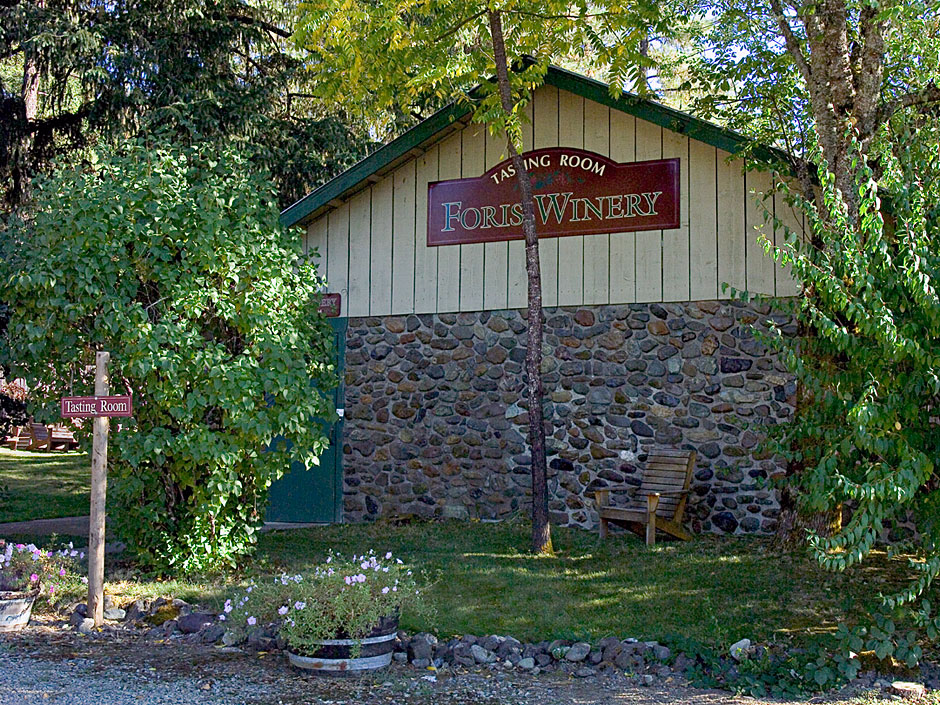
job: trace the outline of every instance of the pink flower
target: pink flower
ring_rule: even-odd
[[[391,553],[390,551],[385,554],[385,559],[391,559],[392,557],[392,551]]]
[[[250,615],[247,619],[247,623],[250,627],[255,625],[257,621],[255,617]]]
[[[30,581],[32,582],[36,582],[39,580],[39,576],[36,574],[34,573],[30,575]]]
[[[60,568],[59,572],[58,573],[60,577],[64,577],[66,575],[66,571],[64,568]]]
[[[387,586],[382,588],[382,594],[387,594],[389,591],[389,587]]]
[[[282,616],[286,614],[287,614],[288,610],[289,610],[288,606],[284,605],[278,609],[278,614]]]

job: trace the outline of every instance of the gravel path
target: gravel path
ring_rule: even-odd
[[[522,673],[491,671],[422,673],[409,666],[396,665],[384,672],[361,677],[331,678],[313,677],[290,668],[281,654],[245,653],[213,647],[149,641],[133,634],[109,638],[101,636],[83,637],[57,627],[32,628],[20,634],[0,636],[0,705],[54,704],[59,705],[342,705],[574,705],[729,705],[738,704],[761,705],[760,701],[719,692],[691,689],[670,678],[649,687],[636,687],[621,675],[574,679],[557,672],[533,677]]]

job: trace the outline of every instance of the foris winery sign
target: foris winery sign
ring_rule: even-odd
[[[618,163],[596,153],[566,148],[548,148],[522,154],[532,182],[537,230],[540,237],[549,237],[679,228],[679,159]],[[522,239],[522,207],[515,169],[510,159],[495,166],[480,177],[429,183],[427,245],[434,246]]]

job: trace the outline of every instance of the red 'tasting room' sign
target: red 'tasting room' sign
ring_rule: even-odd
[[[532,183],[537,231],[540,237],[550,237],[679,228],[679,159],[618,163],[598,154],[578,149],[548,148],[522,154]],[[495,166],[480,177],[429,183],[427,245],[432,246],[522,239],[522,207],[515,167],[510,159]]]
[[[128,395],[115,396],[64,397],[60,401],[61,416],[67,418],[98,417],[129,417],[133,415],[133,406],[132,397]]]

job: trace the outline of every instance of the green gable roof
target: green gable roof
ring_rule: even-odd
[[[432,139],[460,120],[468,117],[472,109],[469,105],[453,103],[436,113],[368,156],[346,171],[321,186],[283,211],[280,217],[281,224],[289,227],[301,223],[315,213],[392,165],[403,160],[413,150]],[[751,141],[738,133],[679,111],[625,92],[618,98],[611,97],[607,84],[555,66],[550,66],[545,77],[545,84],[550,85],[623,112],[731,153],[739,151]],[[764,156],[770,156],[770,150],[762,149]]]

